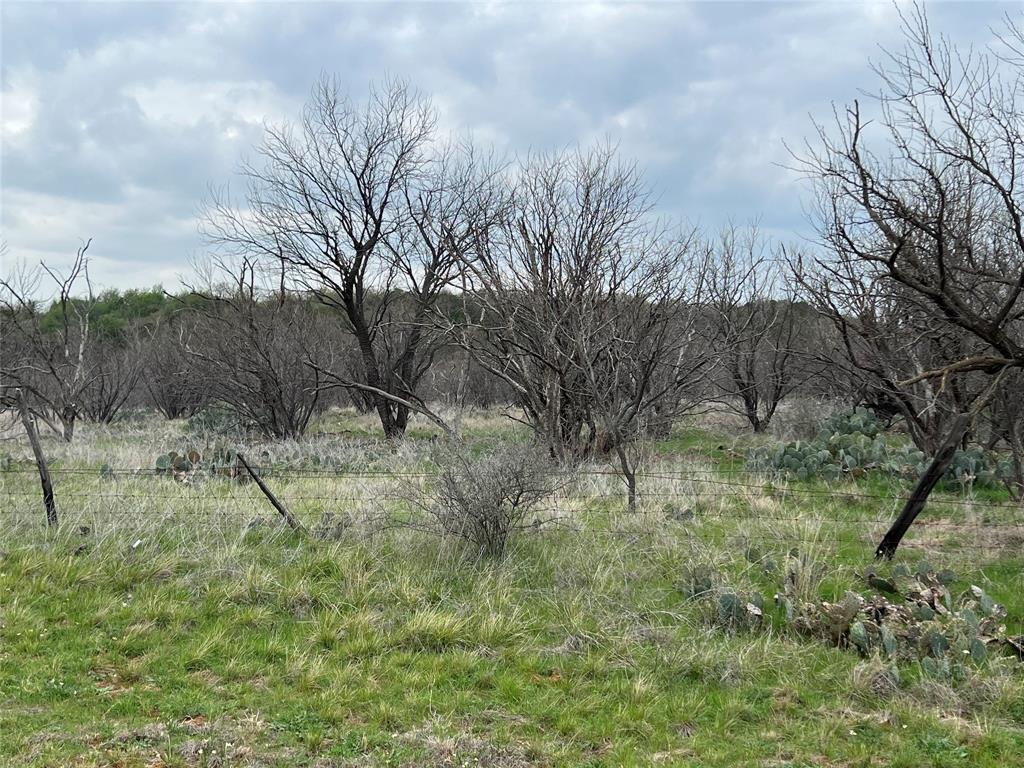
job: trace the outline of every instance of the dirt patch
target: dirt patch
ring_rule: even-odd
[[[430,725],[398,735],[398,740],[423,754],[401,764],[410,768],[467,768],[481,766],[493,768],[526,768],[530,766],[541,764],[531,760],[524,749],[518,745],[499,745],[466,733],[459,733],[452,735],[438,735]]]
[[[980,550],[980,554],[990,554],[993,558],[1003,554],[1007,551],[1024,547],[1024,526],[1016,528],[1009,527],[1002,523],[987,525],[983,522],[971,523],[936,521],[929,520],[927,524],[912,527],[908,538],[900,545],[905,548],[930,553],[946,553],[960,545]]]

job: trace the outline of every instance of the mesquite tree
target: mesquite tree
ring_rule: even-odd
[[[333,377],[332,383],[360,390],[371,400],[388,439],[403,436],[411,411],[423,405],[415,390],[446,340],[429,319],[440,296],[458,274],[461,257],[492,212],[491,169],[465,145],[439,145],[435,138],[435,114],[430,102],[398,80],[372,89],[365,104],[357,104],[343,93],[336,81],[325,77],[315,86],[298,125],[269,126],[255,160],[241,169],[248,186],[244,209],[234,208],[224,196],[214,198],[207,212],[205,230],[212,242],[236,253],[283,264],[289,281],[339,313],[354,339],[362,369],[356,377]]]
[[[93,385],[96,374],[91,346],[94,342],[89,310],[93,300],[86,255],[91,241],[87,241],[77,252],[69,271],[62,274],[42,264],[35,268],[18,271],[0,280],[0,312],[2,316],[4,341],[0,348],[0,369],[5,407],[16,406],[16,389],[24,393],[27,407],[66,441],[72,441],[76,422],[83,412],[82,394]]]
[[[150,404],[168,419],[175,419],[194,415],[209,400],[209,393],[199,380],[195,357],[188,352],[189,342],[196,328],[197,320],[187,309],[158,320],[152,327],[143,329],[145,341],[142,354],[143,372],[141,378]]]
[[[819,351],[824,343],[819,320],[806,304],[798,303],[781,270],[781,250],[773,251],[754,227],[744,230],[731,226],[723,231],[717,241],[705,280],[707,297],[705,319],[701,324],[704,341],[716,353],[712,385],[725,406],[746,418],[755,433],[765,432],[782,401],[808,383],[821,369]]]
[[[990,381],[968,410],[954,419],[943,441],[899,517],[876,550],[879,557],[891,556],[988,400],[997,393],[1003,372],[1024,366],[1024,32],[1009,18],[998,49],[964,52],[942,37],[933,36],[923,9],[915,6],[904,19],[905,49],[889,54],[875,69],[881,85],[875,118],[867,119],[857,102],[838,113],[832,129],[820,128],[817,141],[809,146],[801,161],[818,188],[820,232],[830,252],[817,265],[838,278],[849,271],[879,282],[888,295],[902,295],[908,306],[924,313],[930,322],[946,324],[963,332],[962,346],[948,358],[898,384],[905,386],[932,379],[940,386],[971,373],[984,375]]]
[[[635,466],[626,449],[643,433],[646,420],[684,410],[695,398],[706,360],[693,342],[693,321],[699,310],[700,281],[708,251],[691,232],[671,234],[650,217],[650,194],[635,166],[618,161],[612,148],[600,147],[591,150],[531,156],[523,160],[509,180],[508,206],[497,224],[486,229],[471,259],[466,261],[465,306],[459,340],[481,367],[505,382],[540,442],[559,460],[570,463],[595,454],[616,452],[629,489],[631,506],[635,503]]]
[[[576,353],[571,363],[581,368],[591,409],[601,433],[600,449],[613,453],[620,474],[626,486],[628,511],[636,511],[638,488],[637,473],[643,458],[642,440],[649,432],[649,422],[669,422],[703,402],[706,396],[705,380],[712,365],[713,353],[704,344],[695,330],[700,316],[708,250],[691,236],[679,238],[651,238],[635,251],[615,252],[589,283],[590,292],[571,314]]]
[[[332,369],[338,345],[331,337],[332,323],[320,305],[281,289],[273,290],[256,266],[245,261],[233,268],[222,264],[221,275],[230,276],[231,282],[212,284],[200,294],[201,300],[194,305],[195,325],[187,340],[186,350],[191,359],[188,371],[195,379],[194,385],[202,387],[208,399],[230,409],[244,423],[271,437],[295,440],[303,435],[311,419],[323,405],[321,369]]]
[[[103,424],[110,424],[118,418],[135,395],[142,370],[142,354],[137,329],[131,329],[114,338],[100,339],[91,345],[87,353],[91,370],[90,382],[80,393],[81,412],[88,420]]]
[[[964,354],[972,342],[970,335],[918,304],[905,289],[865,270],[856,261],[831,264],[826,268],[798,256],[792,261],[793,273],[812,303],[834,325],[832,363],[832,372],[849,382],[848,387],[858,393],[857,399],[891,416],[900,416],[912,441],[922,452],[933,456],[946,441],[951,427],[986,390],[985,376],[975,373],[960,375],[944,382],[920,375]]]

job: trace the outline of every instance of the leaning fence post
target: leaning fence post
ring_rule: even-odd
[[[18,396],[20,417],[27,433],[31,447],[33,451],[40,479],[46,513],[47,525],[54,526],[59,524],[52,483],[33,418],[31,416],[25,402],[24,393],[19,390]]]
[[[305,528],[293,516],[275,496],[259,476],[252,468],[240,452],[236,452],[237,458],[244,468],[257,484],[259,488],[285,520],[288,525],[294,530],[305,533]]]

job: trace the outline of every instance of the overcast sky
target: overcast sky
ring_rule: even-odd
[[[812,132],[811,117],[826,118],[833,102],[845,103],[876,84],[868,62],[899,41],[896,13],[890,2],[581,4],[416,3],[22,3],[3,0],[2,12],[2,236],[9,246],[8,258],[61,266],[85,237],[92,237],[93,281],[107,287],[175,286],[204,247],[196,228],[196,212],[209,187],[229,183],[240,160],[260,139],[264,121],[294,119],[319,72],[336,73],[355,95],[386,74],[406,78],[433,97],[444,125],[510,153],[610,139],[644,167],[665,212],[715,229],[728,220],[760,219],[763,228],[788,239],[810,234],[804,218],[808,186],[787,169],[784,140],[797,145]],[[929,7],[933,28],[984,46],[1002,15],[1022,4],[944,3]]]

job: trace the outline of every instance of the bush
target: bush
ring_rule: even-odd
[[[538,504],[556,489],[556,480],[547,459],[531,445],[504,446],[491,453],[474,456],[462,447],[445,448],[434,457],[440,470],[437,477],[415,503],[427,512],[433,529],[444,535],[464,540],[484,557],[501,557],[505,552],[510,540],[517,532],[539,525],[540,521],[532,518]]]
[[[230,438],[246,438],[254,431],[254,426],[243,418],[233,409],[221,404],[211,404],[204,407],[188,418],[186,426],[186,430],[189,434],[201,436],[210,436]]]

